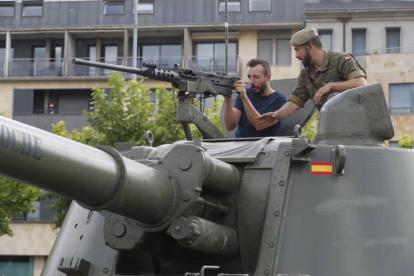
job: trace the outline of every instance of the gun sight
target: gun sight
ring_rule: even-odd
[[[144,67],[149,68],[156,69],[157,68],[157,64],[155,63],[145,63],[144,61],[143,65]]]

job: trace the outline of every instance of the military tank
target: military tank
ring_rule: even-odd
[[[114,148],[104,146],[93,148],[20,123],[6,118],[0,118],[0,174],[10,178],[66,196],[74,200],[44,268],[43,276],[84,275],[166,275],[234,275],[279,276],[295,275],[328,276],[368,275],[372,276],[409,275],[414,271],[414,221],[412,217],[414,186],[414,150],[385,147],[383,142],[392,138],[394,133],[381,85],[377,83],[344,92],[329,100],[320,112],[319,134],[314,141],[301,138],[300,126],[292,130],[293,136],[239,139],[222,138],[185,140],[157,147],[119,144]]]

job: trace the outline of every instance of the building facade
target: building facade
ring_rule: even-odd
[[[390,141],[390,145],[398,145],[398,141],[403,134],[408,134],[413,138],[414,132],[414,38],[410,30],[414,27],[414,1],[334,1],[314,0],[305,2],[305,15],[306,25],[317,28],[322,35],[326,49],[351,53],[365,66],[369,83],[381,82],[390,112],[395,131],[395,137]]]
[[[65,119],[69,129],[82,127],[87,124],[81,114],[89,105],[92,88],[96,83],[102,88],[107,88],[108,70],[91,68],[72,64],[71,59],[77,58],[128,66],[132,66],[134,15],[133,0],[12,0],[0,2],[0,112],[11,118],[45,130],[51,130],[51,124]],[[414,36],[410,33],[414,26],[414,1],[348,0],[228,0],[229,44],[229,73],[242,76],[246,81],[246,63],[252,58],[260,57],[269,60],[272,66],[272,79],[297,78],[302,65],[295,57],[289,42],[295,32],[307,26],[316,27],[327,50],[350,52],[365,65],[369,83],[378,82],[382,83],[396,132],[395,143],[404,132],[414,137]],[[155,62],[162,69],[171,69],[178,62],[184,67],[211,72],[224,71],[225,57],[224,31],[225,13],[225,0],[140,0],[138,6],[138,24],[137,63],[140,68],[144,62]],[[24,259],[34,275],[38,275],[43,262],[51,248],[55,234],[51,223],[15,222],[11,224],[15,234],[14,238],[0,237],[0,260],[10,265]],[[144,79],[143,85],[153,89],[159,82]],[[43,242],[30,236],[37,231],[48,238]],[[13,246],[11,240],[21,242],[25,246]]]
[[[10,223],[10,228],[13,232],[13,236],[0,236],[0,275],[11,276],[40,275],[47,257],[52,247],[57,234],[53,220],[54,213],[49,210],[45,207],[53,202],[47,198],[46,200],[33,202],[34,206],[38,208],[35,213],[22,214],[12,219]]]

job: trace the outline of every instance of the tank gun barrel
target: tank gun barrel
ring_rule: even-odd
[[[12,179],[74,199],[88,209],[95,210],[104,209],[128,217],[133,218],[143,223],[150,224],[160,220],[173,208],[174,196],[174,188],[167,174],[155,169],[120,156],[116,151],[108,147],[102,150],[81,144],[76,142],[0,116],[0,174]]]

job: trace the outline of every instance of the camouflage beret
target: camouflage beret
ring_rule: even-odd
[[[318,34],[315,28],[308,27],[299,31],[294,34],[290,41],[290,44],[293,46],[298,46],[303,45],[307,43],[318,35]]]

